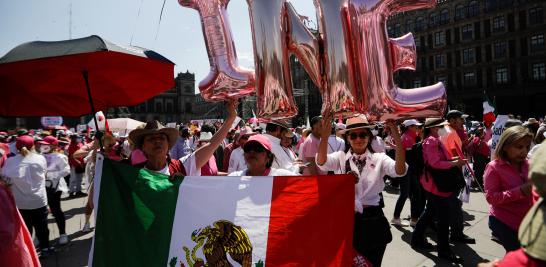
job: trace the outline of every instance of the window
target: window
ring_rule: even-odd
[[[531,37],[531,51],[536,51],[544,49],[544,35],[542,34],[538,35],[536,35]]]
[[[462,27],[462,40],[469,40],[473,39],[473,25],[471,24],[467,24]]]
[[[496,9],[497,7],[497,0],[487,0],[486,3],[485,10],[487,11],[491,11]]]
[[[476,85],[476,76],[475,72],[468,72],[464,73],[464,81],[463,79],[464,85],[468,86],[472,86]]]
[[[173,108],[173,104],[172,102],[168,102],[167,104],[166,102],[166,112],[170,113],[174,112]]]
[[[463,55],[463,64],[471,64],[475,62],[475,52],[474,48],[468,48],[470,49],[465,49],[462,51]]]
[[[414,32],[415,30],[415,24],[413,20],[408,20],[406,23],[406,31],[409,32]]]
[[[446,66],[446,55],[444,54],[437,54],[439,55],[435,55],[435,68],[437,69],[441,68],[445,68]]]
[[[161,113],[163,112],[163,106],[161,102],[157,102],[155,103],[156,109],[155,113],[156,112]]]
[[[499,84],[506,84],[508,81],[508,70],[506,67],[496,68],[496,83]]]
[[[441,32],[436,32],[434,35],[434,46],[441,46],[445,45],[445,37],[446,39],[445,32],[443,31],[439,31]]]
[[[449,23],[449,11],[446,9],[445,9],[441,11],[439,19],[439,24],[441,24],[441,25]]]
[[[493,47],[494,57],[496,59],[505,57],[507,53],[507,43],[505,42],[497,42],[499,43],[494,43]]]
[[[393,27],[391,26],[387,26],[387,32],[389,36],[394,36],[394,34]]]
[[[398,24],[395,24],[393,31],[395,36],[397,36],[401,35],[402,31],[401,24],[397,23]]]
[[[447,90],[448,85],[447,80],[448,79],[444,76],[440,76],[436,77],[436,82],[442,82]]]
[[[537,7],[529,10],[529,22],[531,25],[543,23],[543,11],[542,7]]]
[[[538,81],[542,81],[546,80],[546,67],[545,63],[536,63],[532,65],[533,79],[533,80]]]
[[[424,30],[425,28],[425,21],[423,17],[418,17],[416,20],[415,26],[415,30],[418,31]]]
[[[414,38],[414,44],[415,42],[416,49],[420,49],[421,47],[421,42],[420,38],[416,38],[415,40]]]
[[[469,17],[473,17],[479,15],[480,11],[479,9],[480,7],[478,2],[476,1],[474,1],[470,3],[468,7],[468,15]]]
[[[187,85],[184,87],[185,91],[185,92],[190,93],[192,93],[192,88],[188,85]]]
[[[455,10],[455,20],[460,20],[465,18],[465,7],[462,5],[458,5]]]
[[[493,32],[497,32],[504,31],[505,29],[505,20],[504,16],[498,16],[493,19]]]
[[[431,27],[436,26],[438,22],[438,15],[436,13],[432,13],[430,16],[430,20],[429,23]]]
[[[413,88],[417,88],[421,87],[421,81],[419,80],[414,80],[413,83]]]

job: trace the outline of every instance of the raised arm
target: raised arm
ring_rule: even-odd
[[[406,172],[405,155],[406,154],[403,146],[402,145],[400,133],[397,127],[394,122],[395,121],[388,121],[387,124],[391,132],[391,135],[393,139],[396,146],[395,149],[395,168],[396,172],[398,175],[402,175]]]
[[[204,145],[196,150],[195,154],[196,166],[197,169],[201,169],[209,160],[215,151],[220,145],[226,136],[230,129],[237,115],[236,106],[237,108],[237,100],[230,100],[227,104],[228,116],[224,123],[212,138],[209,143]]]
[[[321,126],[322,126],[320,135],[321,135],[320,141],[317,154],[316,157],[316,163],[319,165],[323,165],[326,163],[327,159],[328,139],[331,132],[331,115],[330,115],[323,117]]]

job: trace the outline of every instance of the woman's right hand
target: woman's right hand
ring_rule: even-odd
[[[466,159],[462,159],[458,157],[454,157],[452,161],[452,165],[460,168],[461,167],[467,164],[467,160]]]
[[[332,115],[330,114],[325,115],[327,116],[323,116],[321,123],[321,133],[320,131],[321,138],[326,138],[326,139],[330,136],[332,125]]]

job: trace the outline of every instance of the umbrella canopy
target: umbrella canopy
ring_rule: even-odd
[[[144,124],[146,123],[140,121],[129,118],[116,118],[114,119],[108,119],[107,118],[110,131],[115,132],[117,132],[121,134],[127,134],[131,132],[131,131]],[[105,120],[99,120],[98,123],[99,130],[105,130]],[[94,120],[92,120],[87,124],[90,128],[94,129],[96,128],[94,122]]]
[[[17,46],[0,59],[0,84],[3,100],[0,110],[0,116],[45,116],[49,115],[78,116],[93,113],[90,107],[90,101],[97,110],[105,110],[112,107],[136,105],[162,92],[174,87],[174,63],[155,52],[140,47],[115,45],[97,36],[93,35],[85,38],[53,42],[31,42]]]

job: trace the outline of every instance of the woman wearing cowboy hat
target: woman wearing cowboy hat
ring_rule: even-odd
[[[356,175],[355,196],[355,221],[353,237],[353,245],[355,249],[369,260],[373,266],[381,266],[382,258],[387,246],[392,240],[389,223],[382,210],[382,202],[380,194],[385,186],[383,178],[386,174],[394,178],[406,175],[407,165],[405,161],[405,153],[401,144],[400,134],[396,126],[393,122],[386,123],[391,130],[396,146],[396,156],[394,160],[383,153],[375,153],[371,147],[372,134],[370,128],[375,127],[369,124],[365,116],[359,116],[348,119],[346,128],[343,132],[348,140],[346,150],[327,154],[330,131],[331,118],[323,118],[323,125],[316,162],[321,171],[332,171],[336,173],[352,173]]]
[[[129,136],[130,141],[134,144],[136,149],[141,149],[147,160],[139,165],[149,170],[172,176],[177,174],[187,176],[197,176],[201,174],[201,169],[209,160],[217,148],[223,141],[236,117],[236,111],[237,101],[230,101],[227,106],[228,112],[228,117],[222,126],[210,140],[208,143],[204,144],[191,154],[187,155],[180,159],[171,159],[168,155],[169,149],[175,145],[178,135],[178,131],[173,128],[167,128],[156,121],[152,121],[147,123],[144,128],[133,130]]]

